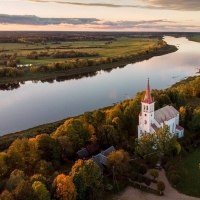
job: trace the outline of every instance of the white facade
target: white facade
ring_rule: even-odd
[[[179,112],[172,106],[166,106],[156,111],[154,111],[154,106],[155,102],[153,98],[151,97],[151,93],[150,89],[149,80],[148,80],[145,97],[144,98],[141,102],[141,111],[139,115],[138,135],[138,138],[140,138],[143,132],[144,133],[153,133],[159,128],[164,126],[162,125],[168,125],[169,127],[170,133],[171,133],[177,136],[178,138],[183,137],[184,133],[184,128],[179,125]]]

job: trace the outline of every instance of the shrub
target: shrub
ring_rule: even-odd
[[[180,181],[180,176],[177,174],[171,174],[170,177],[170,181],[176,186]]]
[[[157,184],[157,188],[159,192],[160,190],[160,195],[162,191],[163,192],[165,189],[165,185],[163,181],[159,181]]]
[[[147,170],[147,169],[146,165],[142,164],[139,166],[139,173],[143,175],[146,174]]]

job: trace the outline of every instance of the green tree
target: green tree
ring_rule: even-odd
[[[196,131],[200,130],[200,107],[198,107],[194,109],[191,122],[189,122],[189,126],[191,130]]]
[[[108,169],[112,172],[113,170],[113,166],[116,174],[126,175],[129,170],[129,164],[130,158],[128,152],[127,152],[123,150],[119,150],[115,152],[112,152],[108,155],[107,160],[107,165]]]
[[[63,174],[58,175],[56,178],[55,178],[53,183],[53,187],[56,188],[56,192],[55,197],[63,200],[75,200],[77,195],[76,189],[74,184],[70,176],[67,176]]]
[[[39,181],[35,181],[32,185],[32,187],[38,199],[39,200],[50,200],[50,194],[48,190],[47,190],[45,185],[41,182]]]
[[[154,133],[153,134],[154,148],[157,149],[158,154],[166,153],[172,150],[176,145],[178,143],[177,140],[176,136],[174,136],[170,133],[169,128],[167,125],[164,125],[164,126],[160,128]]]
[[[163,192],[165,189],[165,185],[163,181],[159,181],[157,184],[157,188],[159,192],[160,190],[160,195],[162,191]]]
[[[154,181],[157,177],[158,179],[159,174],[157,170],[153,169],[150,171],[150,175],[154,178]]]
[[[148,155],[154,151],[153,148],[154,144],[153,135],[149,133],[145,133],[147,134],[142,134],[142,135],[140,138],[136,138],[136,142],[135,153],[141,155],[141,156],[145,156]]]
[[[98,165],[91,160],[81,160],[79,159],[72,167],[70,174],[75,184],[77,184],[76,187],[79,191],[81,191],[83,195],[85,193],[89,199],[95,199],[100,197],[102,193],[103,189],[103,181],[101,173],[101,171]],[[80,187],[81,185],[81,188],[77,188]],[[81,199],[80,195],[79,198]]]
[[[102,125],[99,130],[96,134],[98,140],[100,144],[106,147],[116,144],[117,144],[118,140],[119,140],[119,136],[117,130],[115,129],[113,125]]]

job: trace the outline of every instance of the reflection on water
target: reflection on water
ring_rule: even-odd
[[[0,107],[0,135],[21,130],[41,124],[54,121],[72,116],[78,115],[85,112],[111,105],[129,98],[133,98],[137,92],[145,89],[147,78],[150,78],[151,88],[154,89],[164,89],[186,77],[195,75],[200,67],[200,43],[191,42],[184,38],[180,38],[166,37],[165,39],[169,44],[178,45],[178,52],[156,57],[133,64],[129,64],[125,67],[121,67],[111,70],[89,73],[76,76],[69,81],[70,77],[65,76],[54,79],[49,79],[38,81],[17,82],[6,86],[0,86],[0,98],[1,102]]]

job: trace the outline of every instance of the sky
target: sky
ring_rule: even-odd
[[[191,32],[191,31],[198,32],[200,31],[200,0],[0,0],[0,31],[27,31],[25,30],[34,31],[178,31],[182,32],[186,31]]]

